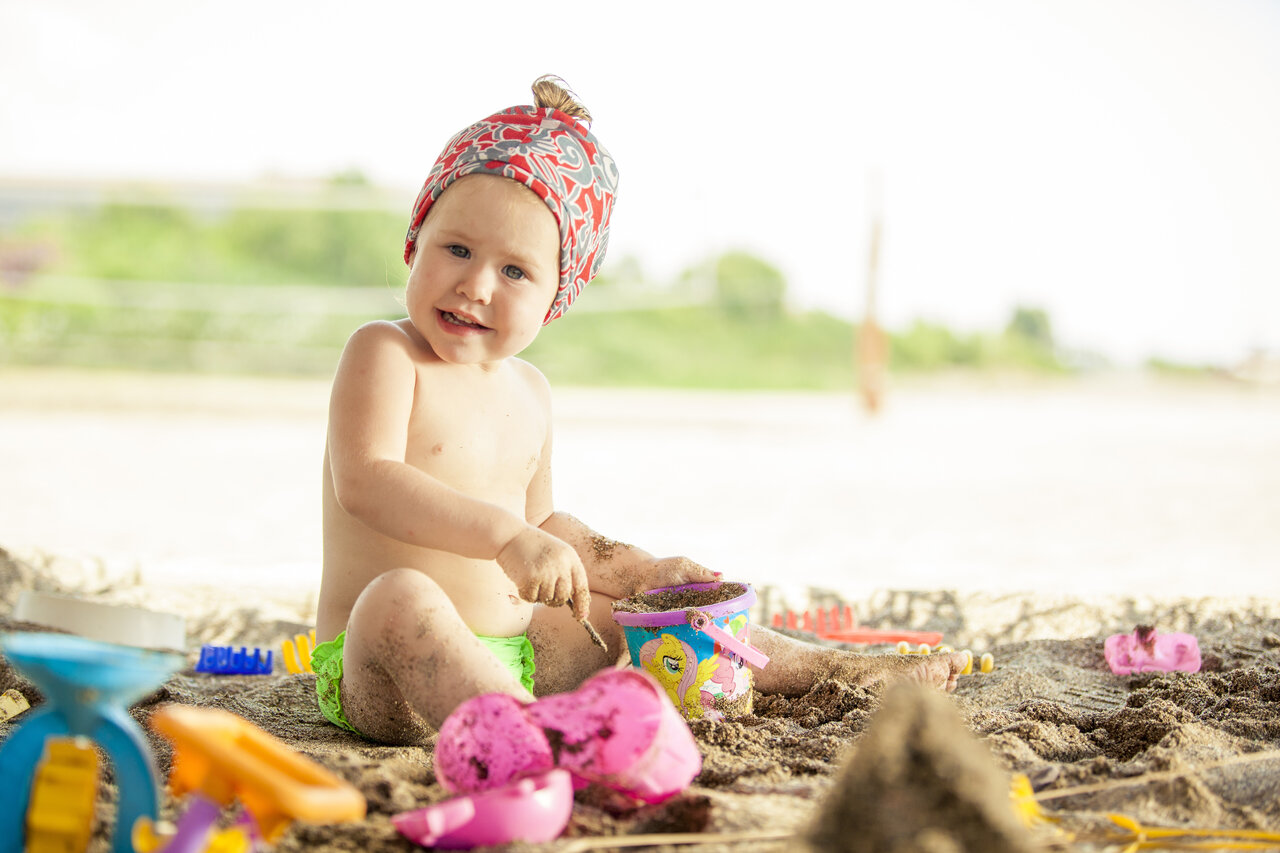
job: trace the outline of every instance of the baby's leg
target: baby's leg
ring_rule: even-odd
[[[966,657],[963,653],[920,655],[870,655],[835,649],[801,641],[759,626],[752,626],[751,643],[771,658],[764,670],[755,670],[755,685],[761,692],[797,695],[805,693],[820,680],[834,678],[852,685],[869,686],[896,680],[908,680],[948,691],[955,690],[958,675],[965,665]]]
[[[422,572],[400,568],[380,575],[360,594],[349,616],[343,656],[342,705],[350,723],[367,737],[383,742],[400,744],[423,743],[461,702],[480,693],[505,692],[526,701],[533,699],[510,671],[479,641],[458,614],[445,592]]]
[[[615,599],[592,592],[589,620],[609,648],[607,653],[593,643],[586,629],[574,619],[568,607],[536,607],[528,631],[529,639],[535,650],[535,694],[542,696],[573,690],[592,674],[615,663],[626,650],[621,627],[613,620],[611,605]]]

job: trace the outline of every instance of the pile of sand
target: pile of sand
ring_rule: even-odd
[[[513,850],[564,849],[571,840],[641,833],[701,833],[713,844],[695,849],[796,851],[805,839],[818,839],[823,849],[890,851],[1022,850],[1036,844],[1065,845],[1051,828],[1025,832],[1010,820],[1005,792],[1009,772],[1024,773],[1043,791],[1197,766],[1280,747],[1280,611],[1264,602],[1100,600],[1085,602],[1012,595],[995,600],[949,594],[885,594],[857,605],[862,623],[943,630],[951,641],[994,654],[997,668],[991,674],[966,677],[953,697],[874,692],[827,680],[802,697],[757,696],[754,715],[723,722],[699,721],[691,724],[705,763],[692,788],[663,804],[639,807],[597,788],[581,791],[565,838],[551,846],[516,845]],[[416,849],[391,828],[390,815],[446,798],[433,776],[430,749],[376,746],[326,723],[316,710],[312,675],[212,676],[188,670],[177,674],[131,711],[141,723],[164,701],[221,707],[241,715],[352,782],[368,799],[369,816],[358,826],[293,826],[275,848],[282,851],[403,851]],[[1062,816],[1061,829],[1078,834],[1070,849],[1117,849],[1096,841],[1104,812],[1117,810],[1148,824],[1280,829],[1280,760],[1237,765],[1186,776],[1043,801],[1044,810]],[[246,606],[241,595],[190,591],[189,600],[165,599],[163,608],[186,613],[193,650],[204,642],[268,646],[292,635],[309,618],[305,603]],[[1198,635],[1206,664],[1202,673],[1116,677],[1106,668],[1101,647],[1106,633],[1131,630],[1138,621]],[[0,614],[24,588],[77,592],[104,600],[148,603],[145,590],[97,587],[51,563],[15,559],[0,550]],[[93,851],[103,851],[114,791],[105,785]],[[0,691],[14,686],[38,703],[34,686],[0,661]],[[791,834],[791,838],[716,843],[717,834]],[[163,773],[171,758],[164,741],[152,738]],[[768,620],[770,594],[765,590],[758,619]],[[0,618],[0,630],[31,629]],[[903,825],[921,830],[904,837]],[[0,723],[0,739],[12,725]]]

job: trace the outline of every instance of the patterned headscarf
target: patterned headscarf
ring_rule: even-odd
[[[411,223],[406,237],[405,260],[408,264],[419,232],[429,209],[451,183],[468,174],[482,172],[510,178],[530,188],[547,204],[560,226],[560,278],[557,292],[543,325],[562,315],[600,268],[607,246],[609,222],[619,176],[613,159],[588,130],[575,119],[558,110],[517,105],[475,123],[452,138],[438,158],[414,204]]]

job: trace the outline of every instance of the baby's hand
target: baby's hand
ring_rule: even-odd
[[[575,550],[562,540],[533,526],[529,526],[504,546],[497,558],[498,564],[515,584],[520,595],[526,601],[554,606],[560,606],[571,600],[574,618],[585,619],[589,612],[590,596],[585,568]]]
[[[720,575],[686,557],[679,556],[655,559],[641,570],[643,583],[639,589],[644,590],[695,583],[712,583],[720,580]]]

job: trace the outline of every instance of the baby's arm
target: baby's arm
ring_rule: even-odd
[[[657,558],[642,549],[606,538],[575,517],[563,512],[553,512],[540,524],[541,529],[566,542],[577,552],[585,567],[590,589],[616,599],[626,598],[640,591],[689,583],[712,582],[720,579],[717,574],[686,557]]]
[[[576,553],[528,521],[492,503],[472,498],[405,462],[417,372],[410,348],[414,345],[403,330],[391,323],[373,323],[356,330],[346,346],[335,375],[330,406],[328,446],[336,499],[346,512],[380,533],[406,543],[472,558],[497,560],[527,601],[561,604],[588,583]]]
[[[535,473],[529,484],[526,497],[527,521],[557,540],[568,544],[581,560],[591,590],[615,599],[627,598],[638,591],[695,582],[713,582],[719,575],[684,557],[657,558],[642,549],[606,538],[572,515],[554,510],[552,482],[552,434],[548,431]],[[545,379],[534,367],[528,365],[531,386],[537,389],[550,411],[550,391]],[[579,612],[583,599],[589,600],[589,594],[576,593],[573,598],[575,616],[582,617]]]

